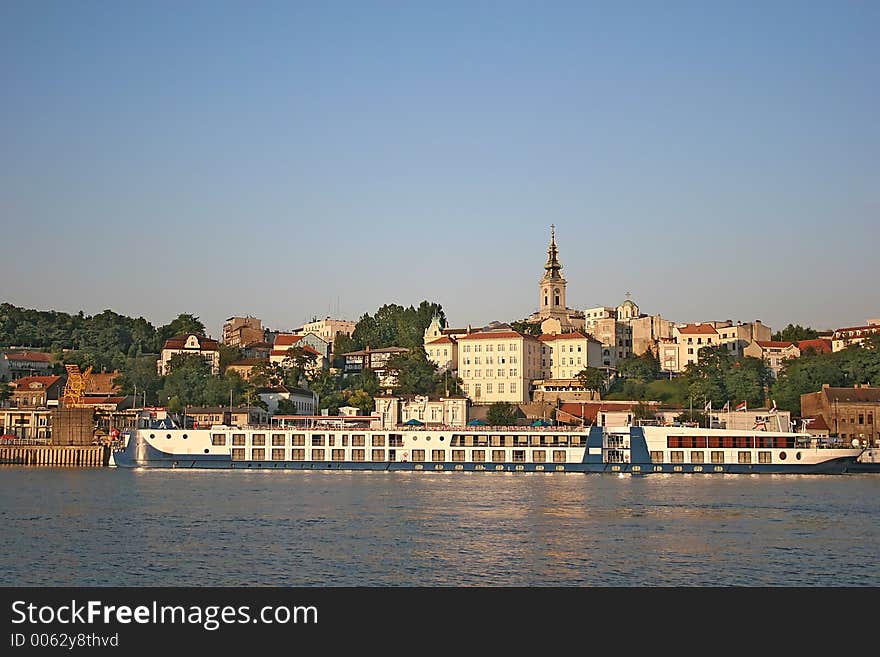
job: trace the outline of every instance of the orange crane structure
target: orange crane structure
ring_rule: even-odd
[[[85,391],[93,368],[90,366],[82,373],[78,365],[65,365],[68,374],[67,381],[63,390],[62,403],[65,408],[69,408],[84,407],[83,400]]]

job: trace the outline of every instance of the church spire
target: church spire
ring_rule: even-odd
[[[548,258],[544,267],[545,271],[544,280],[561,280],[562,278],[560,271],[562,267],[558,260],[558,253],[555,241],[555,224],[551,224],[551,241],[548,250]]]

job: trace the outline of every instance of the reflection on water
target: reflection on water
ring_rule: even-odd
[[[513,586],[561,585],[662,586],[700,585],[839,586],[880,586],[880,570],[875,566],[880,542],[880,475],[831,476],[657,475],[642,477],[540,474],[396,473],[76,470],[0,467],[0,520],[5,546],[0,558],[0,584],[27,586],[84,585],[154,586],[257,585],[322,586]]]

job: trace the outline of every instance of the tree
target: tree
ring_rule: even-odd
[[[235,362],[241,358],[241,350],[237,347],[222,344],[219,346],[220,360],[219,364],[221,372],[225,372],[226,369],[230,364]]]
[[[652,405],[641,402],[633,407],[633,418],[637,420],[656,420],[656,410]]]
[[[771,339],[775,341],[785,341],[797,343],[802,340],[816,339],[819,332],[809,327],[804,327],[797,325],[788,324],[782,331],[777,332],[772,335]]]
[[[299,413],[297,408],[295,402],[285,398],[278,399],[277,409],[275,415],[298,415]]]
[[[164,341],[170,338],[193,333],[203,338],[206,332],[204,324],[200,321],[199,317],[189,314],[180,314],[177,318],[173,320],[168,324],[161,327],[158,330],[160,341],[164,343]]]
[[[11,388],[8,383],[4,382],[0,382],[0,402],[5,401],[10,398],[11,394]]]
[[[511,328],[518,333],[536,336],[541,335],[542,331],[540,322],[528,322],[524,320],[518,320],[510,323]]]
[[[157,393],[162,386],[162,379],[157,373],[155,357],[150,356],[140,356],[126,359],[120,371],[120,376],[113,381],[122,391],[124,395],[136,395],[141,399],[146,392],[146,399],[148,403],[158,403]]]
[[[495,402],[489,408],[487,412],[487,424],[495,426],[509,426],[515,424],[518,411],[516,406],[507,402]]]
[[[356,407],[365,412],[371,412],[374,408],[375,404],[374,399],[370,394],[363,390],[358,389],[354,391],[348,398],[348,405]]]
[[[420,347],[412,350],[407,354],[401,354],[390,357],[386,366],[386,372],[395,378],[394,391],[399,394],[429,394],[435,390],[437,383],[435,379],[436,365],[427,359],[424,348]]]
[[[159,398],[160,403],[165,400],[174,399],[179,405],[201,405],[205,403],[206,397],[214,395],[214,385],[209,391],[209,382],[212,378],[211,368],[202,357],[196,354],[174,354],[169,363],[171,370],[165,379]]]
[[[253,386],[257,388],[268,387],[275,387],[283,385],[286,373],[279,363],[272,363],[268,361],[264,361],[253,366],[249,380]]]
[[[660,371],[659,358],[649,351],[644,354],[639,356],[632,356],[619,361],[617,368],[620,375],[626,378],[630,378],[645,382],[650,382],[657,378]]]
[[[592,390],[602,391],[605,387],[606,379],[606,372],[596,367],[587,367],[577,373],[576,377],[584,388]]]

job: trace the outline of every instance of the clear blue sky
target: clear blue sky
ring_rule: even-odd
[[[778,329],[790,321],[822,328],[857,324],[880,315],[880,106],[880,3],[874,2],[292,2],[44,2],[5,0],[0,6],[0,212],[3,218],[0,299],[22,306],[92,314],[108,308],[162,325],[183,311],[199,315],[215,336],[227,315],[254,314],[272,328],[293,328],[314,315],[338,314],[353,320],[385,303],[440,302],[455,325],[522,318],[535,309],[551,223],[555,223],[571,307],[618,304],[628,290],[644,311],[678,321],[758,318]]]

